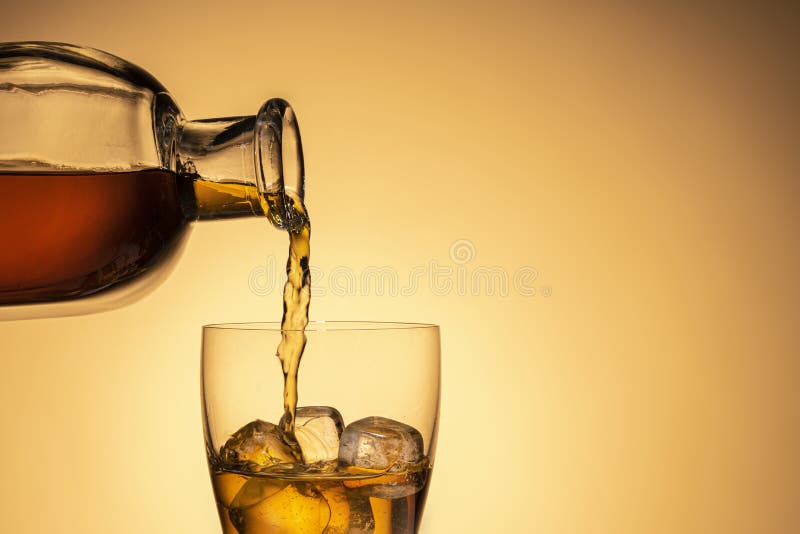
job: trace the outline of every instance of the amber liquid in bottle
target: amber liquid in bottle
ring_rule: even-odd
[[[179,242],[189,222],[182,204],[186,187],[191,188],[191,181],[168,171],[155,169],[131,172],[77,174],[0,174],[2,205],[0,212],[0,300],[4,304],[29,303],[77,298],[93,294],[155,268]]]

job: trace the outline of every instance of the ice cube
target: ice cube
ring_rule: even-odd
[[[340,437],[344,427],[343,419],[339,411],[334,408],[325,406],[307,406],[297,408],[295,420],[295,437],[301,449],[304,463],[309,464],[332,462],[337,461]],[[281,421],[279,426],[283,427],[285,416]]]
[[[325,499],[328,505],[330,512],[330,518],[323,534],[352,534],[350,527],[351,522],[350,518],[351,514],[350,505],[346,495],[345,488],[338,482],[330,483],[318,483],[316,487]]]
[[[323,532],[340,533],[344,534],[347,530],[328,530],[331,523],[331,507],[320,490],[308,483],[296,482],[287,485],[259,502],[242,508],[233,508],[230,514],[232,523],[239,532],[289,533],[298,534],[319,534]]]
[[[275,477],[252,477],[246,482],[229,506],[231,522],[239,532],[274,532],[278,533],[311,532],[329,534],[350,534],[350,506],[343,486],[338,481],[292,482]]]
[[[382,499],[397,499],[410,496],[418,492],[425,486],[429,472],[427,464],[424,460],[402,472],[378,474],[361,478],[346,479],[342,483],[349,489],[357,490],[365,495]],[[350,467],[345,470],[352,474],[377,473],[373,470],[355,467]]]
[[[417,430],[410,426],[393,420],[381,417],[368,417],[347,425],[341,437],[339,452],[339,460],[350,473],[371,474],[375,476],[343,481],[347,488],[361,488],[366,495],[386,499],[395,499],[412,495],[421,489],[426,482],[427,472],[423,460],[423,438]]]
[[[230,508],[246,508],[261,502],[282,490],[288,485],[287,481],[265,477],[253,477],[246,482],[230,503]]]
[[[406,424],[383,417],[371,416],[354,422],[346,427],[340,439],[338,459],[346,465],[381,471],[400,472],[404,470],[410,465],[420,462],[423,457],[423,439],[419,431]]]
[[[248,480],[245,476],[237,473],[221,472],[217,472],[212,475],[212,482],[215,490],[215,494],[218,502],[224,506],[228,507]]]
[[[229,508],[236,495],[247,481],[246,477],[240,474],[223,472],[218,472],[213,474],[212,481],[215,491],[218,513],[225,533],[232,533],[236,532],[229,515]]]
[[[350,513],[348,534],[369,534],[375,532],[375,523],[369,497],[353,491],[347,491],[347,495]]]
[[[280,428],[273,424],[259,420],[255,420],[234,433],[221,449],[220,454],[222,462],[228,465],[242,467],[252,471],[259,471],[276,465],[296,463],[300,461],[300,454],[292,445]]]

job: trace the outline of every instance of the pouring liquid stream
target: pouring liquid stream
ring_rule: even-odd
[[[284,377],[284,413],[282,429],[290,438],[294,439],[295,418],[298,399],[297,380],[299,366],[307,341],[305,330],[308,323],[308,313],[310,301],[310,274],[309,270],[310,250],[310,220],[301,199],[287,191],[285,197],[288,220],[283,222],[289,235],[290,244],[286,270],[287,278],[283,293],[283,312],[281,324],[281,340],[277,348],[276,354],[281,363]]]

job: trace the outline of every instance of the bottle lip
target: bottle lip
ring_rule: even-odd
[[[305,173],[301,138],[297,121],[293,108],[285,99],[273,98],[264,103],[257,114],[254,127],[255,147],[255,171],[259,192],[263,195],[284,194],[288,192],[303,201],[305,190]]]

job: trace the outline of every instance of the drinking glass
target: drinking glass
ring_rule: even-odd
[[[298,372],[298,406],[294,432],[284,432],[284,373],[274,353],[283,335],[279,323],[210,324],[203,328],[202,359],[202,389],[205,441],[214,493],[224,534],[297,533],[352,533],[403,534],[418,532],[428,490],[435,456],[440,394],[440,339],[438,326],[425,324],[362,322],[311,322],[306,329],[307,344]]]

